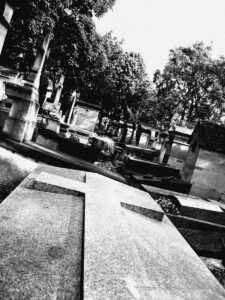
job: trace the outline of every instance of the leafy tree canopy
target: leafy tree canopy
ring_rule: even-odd
[[[65,28],[64,22],[66,17],[71,16],[74,20],[73,26],[78,23],[82,26],[84,17],[89,18],[89,22],[93,22],[91,19],[93,15],[100,17],[110,9],[111,9],[115,2],[115,0],[62,0],[28,0],[26,1],[17,1],[15,7],[12,22],[12,27],[7,36],[3,54],[1,57],[1,63],[9,67],[18,69],[22,71],[29,69],[32,64],[35,53],[37,38],[43,35],[47,31],[53,31],[61,25]],[[69,28],[68,27],[66,32],[72,31],[73,27]]]
[[[50,47],[50,54],[46,63],[42,78],[41,95],[41,102],[43,99],[44,93],[49,77],[56,86],[61,74],[65,75],[64,87],[62,96],[63,108],[64,112],[68,105],[69,95],[76,89],[81,95],[81,99],[101,105],[108,111],[117,106],[121,108],[128,117],[130,108],[137,109],[143,98],[147,98],[150,84],[146,74],[144,62],[140,54],[131,52],[124,52],[122,48],[122,43],[117,40],[111,33],[101,36],[96,32],[95,24],[92,19],[93,15],[101,16],[111,8],[116,0],[84,0],[34,0],[21,3],[16,6],[12,24],[12,29],[8,34],[3,54],[1,58],[4,65],[11,68],[17,69],[26,73],[30,68],[33,62],[36,49],[36,39],[50,30],[53,32],[53,37]]]
[[[180,47],[170,51],[169,60],[164,69],[163,72],[157,70],[154,75],[154,81],[156,88],[157,96],[158,100],[156,104],[157,118],[163,122],[169,122],[175,114],[179,119],[194,122],[200,119],[208,120],[218,122],[224,112],[224,102],[225,98],[224,89],[225,77],[224,66],[225,62],[224,57],[214,61],[211,56],[211,47],[206,46],[202,43],[197,43],[190,47]]]
[[[147,76],[144,63],[140,54],[131,52],[124,52],[122,48],[122,42],[119,42],[110,32],[101,38],[98,46],[98,50],[95,57],[87,67],[89,69],[83,69],[79,78],[83,78],[83,84],[80,85],[83,97],[90,101],[100,102],[105,109],[109,111],[116,107],[121,107],[125,114],[128,108],[137,109],[142,99],[146,97],[150,88],[150,83]]]

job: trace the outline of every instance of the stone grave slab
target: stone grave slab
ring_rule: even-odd
[[[41,166],[26,178],[0,206],[0,261],[1,279],[0,283],[1,297],[5,299],[78,299],[93,300],[166,299],[225,299],[225,291],[165,215],[160,221],[123,207],[120,203],[125,203],[139,207],[145,207],[149,200],[149,209],[160,211],[155,202],[147,193],[94,173],[78,173],[72,170]],[[77,190],[84,180],[86,174],[85,187],[84,194],[72,195],[57,193],[55,189],[60,176],[65,178],[65,182],[60,179],[67,194],[71,179],[76,178]],[[34,183],[37,178],[47,181],[46,187],[55,192],[33,190]],[[48,179],[50,173],[59,177],[50,176],[52,180]],[[49,173],[40,175],[42,172]]]
[[[131,197],[146,196],[143,192],[110,180],[97,174],[87,173],[86,181],[89,186],[85,201],[85,228],[84,261],[84,299],[108,299],[112,300],[123,299],[207,299],[216,298],[223,299],[225,292],[210,272],[172,224],[165,215],[161,222],[144,216],[140,214],[123,208],[121,204]],[[150,196],[149,201],[154,201]]]
[[[201,199],[194,199],[189,197],[181,196],[175,195],[177,196],[172,196],[176,198],[180,205],[180,214],[183,215],[194,218],[223,225],[225,225],[225,214],[221,207],[214,203]]]

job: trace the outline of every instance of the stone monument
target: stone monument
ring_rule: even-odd
[[[60,120],[62,116],[62,112],[60,111],[61,105],[59,101],[60,101],[60,98],[63,87],[63,85],[65,77],[64,75],[61,75],[60,79],[57,85],[56,96],[55,94],[54,103],[50,102],[51,99],[49,98],[43,105],[43,112],[46,113],[46,111],[49,115],[48,118],[48,122],[46,128],[57,133],[61,132],[60,131]]]
[[[39,94],[38,90],[40,82],[40,78],[46,57],[48,53],[48,49],[51,38],[51,33],[47,33],[42,40],[38,42],[37,54],[35,59],[34,64],[28,77],[26,81],[23,81],[22,85],[15,84],[9,83],[6,84],[6,94],[8,98],[13,100],[13,102],[8,118],[7,118],[3,128],[3,134],[8,137],[19,142],[28,141],[32,139],[33,132],[36,125],[38,111],[39,109]]]

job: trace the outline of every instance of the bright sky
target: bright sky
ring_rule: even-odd
[[[125,51],[132,51],[141,53],[144,59],[150,79],[152,79],[152,76],[156,69],[162,70],[168,59],[169,50],[181,46],[190,46],[198,41],[202,41],[208,45],[212,42],[213,54],[215,58],[222,54],[225,55],[225,0],[117,0],[113,10],[109,12],[101,19],[95,20],[97,29],[100,34],[104,34],[110,31],[120,40],[125,39],[123,46]]]

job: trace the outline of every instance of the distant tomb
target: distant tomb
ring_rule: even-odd
[[[183,126],[173,126],[175,127],[168,131],[168,135],[164,142],[160,152],[159,162],[162,163],[167,164],[180,170],[181,170],[185,162],[187,155],[189,147],[188,143],[190,138],[193,131],[194,130]]]
[[[184,166],[181,172],[182,179],[193,184],[190,193],[199,197],[225,201],[225,127],[221,125],[200,121],[196,127],[190,139],[190,146]]]
[[[101,107],[97,105],[90,103],[78,100],[77,100],[74,105],[73,112],[70,119],[68,124],[71,129],[75,131],[78,136],[81,142],[87,144],[89,139],[89,137],[91,137],[95,136],[94,131],[98,121],[99,114]]]
[[[73,117],[71,121],[71,127],[77,128],[89,131],[94,132],[98,119],[100,108],[100,106],[78,100],[75,105],[74,111],[73,113]]]

